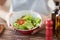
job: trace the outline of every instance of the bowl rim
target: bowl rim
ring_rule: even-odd
[[[15,30],[26,31],[30,31],[38,28],[42,23],[42,18],[40,14],[38,12],[30,10],[25,10],[21,11],[14,12],[12,13],[17,13],[21,12],[19,13],[27,11],[25,12],[33,12],[39,15],[41,20],[41,21],[38,26],[30,30],[25,30],[17,29],[13,26],[12,26]]]

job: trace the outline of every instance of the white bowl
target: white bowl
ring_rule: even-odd
[[[42,22],[42,18],[41,18],[40,14],[34,11],[27,10],[23,10],[25,11],[14,12],[8,15],[7,17],[7,21],[8,27],[12,27],[14,30],[13,25],[13,23],[19,18],[27,14],[30,14],[34,17],[40,18],[41,20],[40,24],[35,28],[31,30],[33,30],[37,29],[40,25],[41,27]],[[29,30],[19,30],[22,31],[31,31]]]

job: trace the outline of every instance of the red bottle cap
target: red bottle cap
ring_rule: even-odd
[[[52,20],[48,19],[47,21],[46,19],[46,26],[51,27],[53,24]]]

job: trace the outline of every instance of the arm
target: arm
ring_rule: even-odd
[[[6,0],[0,0],[0,5],[3,5],[4,4]]]
[[[53,0],[56,1],[60,2],[60,0]]]

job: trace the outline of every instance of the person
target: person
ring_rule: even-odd
[[[17,11],[26,10],[33,10],[38,12],[41,13],[42,19],[44,19],[43,22],[44,24],[44,22],[47,18],[47,16],[46,16],[48,13],[47,5],[47,1],[43,0],[13,0],[12,4],[13,8],[13,11]],[[1,16],[4,20],[7,13],[6,12],[2,10],[1,12],[0,10],[0,18]],[[12,26],[11,29],[10,28],[10,27],[8,28],[11,30],[12,30]],[[2,12],[4,15],[1,15]],[[0,2],[1,2],[1,1],[0,0]],[[42,25],[43,25],[43,24],[42,23]]]
[[[12,1],[13,11],[17,11],[28,10],[32,10],[42,14],[47,15],[49,14],[48,11],[47,5],[48,6],[47,4],[48,0],[14,0]]]

